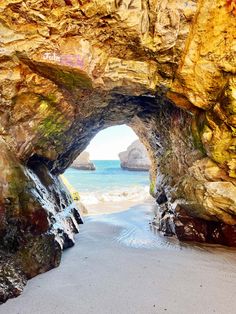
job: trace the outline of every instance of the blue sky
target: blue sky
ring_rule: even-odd
[[[137,139],[137,136],[131,128],[125,125],[110,127],[100,132],[95,136],[86,149],[90,154],[90,160],[112,160],[119,159],[118,154],[122,151],[126,150],[126,149],[131,143]]]

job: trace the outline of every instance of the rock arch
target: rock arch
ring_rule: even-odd
[[[87,145],[92,137],[99,131],[109,126],[123,124],[131,126],[148,149],[152,162],[151,190],[162,210],[160,226],[166,233],[175,233],[182,239],[217,242],[232,245],[236,244],[236,169],[235,108],[236,96],[234,36],[235,16],[226,9],[224,1],[160,1],[83,1],[57,2],[41,0],[19,1],[9,0],[0,5],[0,44],[1,85],[0,90],[0,147],[0,234],[4,265],[1,271],[5,274],[10,272],[19,279],[14,288],[7,280],[7,275],[2,277],[4,289],[0,298],[4,300],[21,290],[24,280],[58,265],[62,248],[73,246],[73,233],[77,232],[81,220],[70,196],[61,183],[58,177]]]

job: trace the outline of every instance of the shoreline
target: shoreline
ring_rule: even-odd
[[[65,176],[66,175],[60,175],[60,177],[63,183],[71,194],[78,208],[82,207],[81,209],[82,213],[81,213],[84,218],[84,216],[93,215],[99,215],[106,214],[117,213],[128,210],[131,207],[137,205],[137,200],[130,200],[130,199],[119,201],[107,201],[101,202],[101,201],[95,204],[87,204],[81,199],[81,195],[83,195],[83,192],[78,192],[75,188],[68,180]],[[141,203],[139,204],[150,202],[150,205],[152,202],[154,207],[155,203],[155,199],[150,195],[139,202]],[[83,212],[83,206],[85,207],[86,211],[87,212]],[[75,199],[79,197],[79,200]]]
[[[92,216],[110,214],[116,214],[122,212],[127,211],[132,207],[137,205],[137,202],[128,200],[127,201],[117,202],[101,202],[97,204],[87,205],[85,205],[86,208],[88,212],[84,214],[82,215],[86,217]],[[150,197],[150,198],[145,200],[141,203],[139,205],[150,203],[150,206],[155,206],[155,201],[154,199]],[[153,212],[153,216],[154,218],[154,214]]]

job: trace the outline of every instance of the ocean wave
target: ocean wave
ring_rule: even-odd
[[[107,191],[81,192],[79,193],[81,198],[82,203],[86,205],[92,205],[100,203],[114,202],[131,201],[143,201],[149,198],[150,198],[149,190],[149,186],[134,186],[126,188],[121,188],[113,189],[108,192]]]

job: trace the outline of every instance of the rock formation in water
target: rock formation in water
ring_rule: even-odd
[[[86,147],[92,138],[101,130],[112,125],[125,124],[131,126],[147,149],[151,158],[151,190],[161,210],[159,227],[167,234],[176,234],[180,239],[206,241],[236,246],[236,80],[235,33],[236,19],[233,1],[167,0],[154,1],[140,0],[80,0],[5,0],[0,3],[0,241],[1,258],[0,263],[0,297],[2,301],[19,294],[26,280],[59,264],[62,249],[73,245],[72,234],[78,231],[79,213],[71,198],[58,177]]]
[[[120,162],[121,168],[129,170],[138,171],[148,171],[150,167],[150,160],[147,154],[147,152],[145,146],[138,140],[136,140],[128,147],[126,151],[119,153]]]
[[[96,169],[94,163],[91,162],[89,157],[89,153],[85,151],[83,151],[73,162],[70,166],[79,170],[94,170]]]

